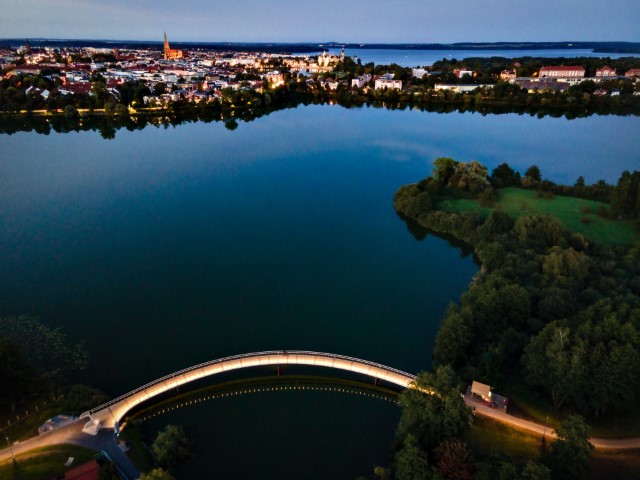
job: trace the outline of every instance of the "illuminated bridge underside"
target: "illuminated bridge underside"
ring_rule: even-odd
[[[318,352],[302,351],[268,351],[227,357],[198,365],[177,372],[154,381],[82,414],[83,418],[89,417],[93,420],[99,420],[102,427],[111,428],[118,425],[131,409],[161,394],[194,381],[213,375],[235,370],[254,367],[274,365],[303,365],[330,368],[347,371],[372,377],[398,386],[406,389],[415,379],[414,375],[379,364],[351,357]]]

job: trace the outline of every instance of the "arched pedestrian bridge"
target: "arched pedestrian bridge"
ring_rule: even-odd
[[[303,365],[330,368],[357,373],[390,383],[406,389],[415,380],[416,376],[384,365],[356,358],[346,356],[320,352],[289,350],[250,353],[227,357],[200,364],[171,374],[149,383],[82,414],[81,417],[99,421],[101,426],[107,428],[117,428],[120,422],[130,410],[144,402],[173,389],[197,380],[213,375],[235,370],[253,367],[276,365]]]

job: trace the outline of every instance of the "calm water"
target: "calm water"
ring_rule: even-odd
[[[640,54],[595,53],[591,50],[583,49],[516,50],[407,50],[385,49],[349,49],[345,51],[346,55],[359,57],[363,64],[371,62],[377,65],[387,65],[394,63],[404,67],[428,66],[445,58],[449,60],[454,59],[460,60],[472,57],[494,57],[519,58],[527,56],[532,57],[558,58],[563,57],[567,58],[580,57],[608,57],[614,59],[631,56],[636,57]],[[339,56],[341,49],[328,49],[333,54]]]
[[[522,170],[536,162],[546,177],[559,182],[572,182],[582,174],[589,183],[601,178],[614,183],[622,169],[639,168],[638,117],[593,117],[574,121],[514,115],[490,116],[314,106],[273,113],[230,132],[221,124],[191,124],[167,129],[121,130],[111,142],[92,132],[48,135],[22,134],[0,137],[0,313],[37,313],[51,325],[62,325],[73,339],[85,339],[92,356],[91,368],[78,378],[115,396],[164,374],[200,362],[227,355],[267,349],[310,349],[356,356],[414,372],[429,367],[434,336],[448,303],[457,299],[478,269],[471,258],[433,235],[417,241],[392,209],[392,196],[397,187],[428,175],[433,158],[446,155],[464,161],[476,159],[491,167],[505,161]],[[184,478],[195,478],[210,470],[216,478],[349,478],[368,473],[375,463],[385,463],[399,409],[387,402],[325,392],[282,392],[245,397],[176,411],[150,423],[151,431],[168,422],[181,423],[195,436],[196,457],[179,471]]]

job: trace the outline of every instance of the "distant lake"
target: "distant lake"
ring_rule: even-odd
[[[517,115],[444,114],[371,108],[347,109],[336,106],[308,106],[273,113],[229,132],[222,123],[198,123],[133,131],[119,130],[114,140],[103,140],[97,132],[41,135],[26,133],[0,136],[0,313],[5,314],[38,313],[48,325],[61,325],[73,340],[84,339],[91,354],[91,368],[76,379],[100,387],[113,397],[158,377],[197,363],[228,355],[270,349],[307,349],[356,356],[412,372],[430,368],[434,337],[449,302],[457,301],[478,269],[471,256],[439,237],[415,238],[391,206],[396,188],[429,175],[434,158],[445,155],[461,161],[479,160],[491,168],[505,161],[522,171],[536,163],[548,179],[571,183],[582,174],[589,184],[601,178],[615,183],[622,170],[640,167],[640,118],[607,116],[571,120]],[[196,456],[177,471],[180,478],[341,478],[370,474],[374,464],[386,464],[399,409],[391,403],[353,395],[324,392],[273,392],[204,403],[157,417],[148,425],[150,433],[169,422],[183,424],[194,436]]]
[[[377,65],[387,65],[393,63],[405,67],[429,66],[445,58],[449,60],[454,59],[460,60],[472,57],[504,57],[508,58],[535,57],[557,58],[564,57],[568,58],[579,57],[598,57],[615,59],[623,57],[636,57],[640,54],[630,54],[596,53],[589,49],[558,49],[536,50],[411,50],[389,49],[346,49],[345,54],[349,56],[357,56],[363,64],[373,62]],[[339,55],[341,50],[332,48],[328,51],[335,55]]]

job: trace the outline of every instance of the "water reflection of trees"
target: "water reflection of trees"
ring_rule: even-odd
[[[129,131],[141,130],[150,126],[159,127],[177,126],[184,123],[201,122],[223,122],[227,130],[235,130],[243,122],[250,122],[273,112],[311,104],[320,105],[336,103],[345,108],[360,108],[364,107],[383,108],[394,110],[404,110],[408,109],[439,113],[466,112],[476,112],[482,115],[495,114],[517,114],[541,117],[550,116],[571,119],[588,116],[593,113],[581,112],[571,112],[537,106],[499,105],[481,105],[474,107],[461,102],[418,104],[407,99],[402,99],[391,101],[383,99],[369,99],[356,95],[348,95],[336,98],[304,94],[296,97],[284,98],[266,105],[252,106],[230,109],[216,102],[207,104],[197,105],[186,102],[179,102],[160,112],[146,112],[133,115],[91,115],[85,114],[78,116],[52,115],[43,116],[30,114],[24,115],[0,115],[0,134],[12,134],[20,132],[35,132],[41,134],[93,131],[97,132],[105,139],[114,139],[118,130],[125,129]]]
[[[466,258],[470,255],[473,255],[474,262],[479,265],[480,263],[474,252],[473,248],[468,244],[450,235],[428,229],[421,225],[415,220],[406,216],[400,212],[395,211],[399,218],[405,222],[407,229],[417,241],[421,241],[430,235],[443,240],[447,242],[450,246],[459,250],[462,258]]]

